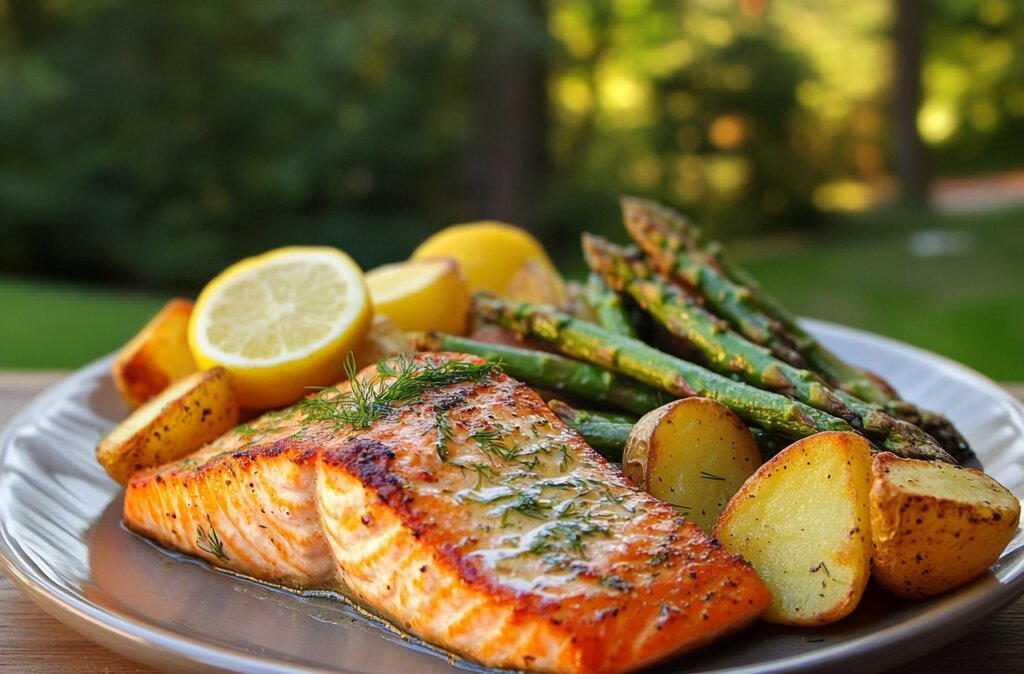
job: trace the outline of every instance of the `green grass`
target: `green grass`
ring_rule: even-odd
[[[874,212],[845,220],[823,235],[767,245],[754,242],[733,246],[733,250],[762,285],[798,314],[824,319],[886,335],[950,357],[1000,381],[1024,381],[1024,215],[1024,210],[1016,209],[993,213],[956,216],[940,216],[913,211],[893,210]],[[972,246],[968,253],[925,258],[912,256],[908,237],[919,228],[961,232],[971,237]]]
[[[78,368],[100,356],[115,350],[139,330],[167,299],[163,296],[81,286],[0,277],[0,305],[4,318],[0,323],[0,368],[27,369]]]

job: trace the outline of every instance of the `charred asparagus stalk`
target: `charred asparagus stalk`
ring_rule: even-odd
[[[579,410],[559,400],[551,400],[548,404],[551,409],[565,424],[579,432],[586,442],[608,460],[621,463],[623,450],[631,430],[637,419],[614,415],[610,415],[588,410]]]
[[[630,320],[626,309],[619,295],[607,287],[600,275],[596,274],[591,274],[584,289],[584,299],[600,325],[611,332],[633,338],[637,337],[636,331]]]
[[[660,389],[676,397],[700,395],[720,401],[753,425],[794,438],[804,437],[824,430],[853,431],[852,427],[845,421],[779,394],[765,391],[720,375],[692,363],[673,357],[637,340],[612,333],[596,325],[577,320],[552,308],[524,303],[510,303],[492,297],[477,296],[474,309],[482,321],[499,325],[518,334],[538,338],[557,346],[563,353],[618,372]]]
[[[613,406],[637,415],[641,415],[666,403],[670,398],[656,389],[602,367],[545,352],[485,342],[439,333],[430,333],[417,337],[416,346],[418,350],[439,351],[450,351],[473,354],[492,362],[500,362],[505,373],[529,385],[575,395],[597,403]]]
[[[701,352],[712,368],[724,374],[734,373],[755,386],[777,390],[816,408],[842,418],[886,449],[902,456],[948,461],[953,460],[933,438],[918,427],[890,416],[877,406],[862,401],[843,391],[830,389],[816,374],[795,367],[777,358],[765,348],[752,343],[733,331],[712,314],[692,301],[664,276],[654,272],[640,259],[598,237],[589,235],[584,237],[584,254],[592,270],[601,273],[610,287],[628,294],[668,330],[687,341]]]
[[[818,343],[778,301],[764,293],[759,284],[735,262],[717,242],[707,240],[697,226],[679,212],[652,201],[626,197],[620,200],[626,227],[641,248],[656,261],[663,272],[678,276],[700,289],[712,306],[751,340],[763,344],[773,335],[784,336],[797,347],[810,366],[828,380],[841,385],[855,395],[869,402],[882,402],[892,396],[892,389],[867,373],[848,365]]]
[[[699,352],[712,369],[722,374],[737,374],[748,383],[763,389],[777,391],[842,419],[859,429],[861,425],[860,416],[841,401],[816,374],[794,367],[776,358],[767,350],[744,339],[716,316],[699,305],[663,276],[657,275],[640,259],[599,237],[585,233],[583,240],[584,256],[591,270],[602,275],[609,287],[627,294],[671,333],[683,339]]]
[[[966,441],[947,418],[901,400],[891,386],[875,375],[848,364],[813,338],[779,302],[762,291],[758,283],[727,255],[718,243],[706,239],[699,228],[677,211],[651,201],[626,197],[621,203],[626,226],[634,240],[653,260],[662,273],[678,278],[700,293],[710,308],[753,342],[769,348],[781,359],[798,366],[804,363],[831,384],[866,402],[881,405],[890,415],[919,426],[936,438],[946,450],[962,461],[972,455]],[[793,356],[792,346],[800,353]]]
[[[731,324],[736,331],[752,342],[768,348],[779,358],[795,367],[805,367],[804,358],[789,338],[782,323],[762,312],[756,305],[752,291],[728,278],[715,266],[702,259],[700,253],[693,253],[687,247],[683,235],[676,229],[665,227],[655,216],[654,206],[647,202],[627,198],[622,201],[625,224],[630,235],[652,261],[656,269],[663,274],[677,278],[699,295],[711,311]]]

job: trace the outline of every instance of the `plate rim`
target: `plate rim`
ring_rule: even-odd
[[[301,672],[311,674],[361,674],[350,669],[326,669],[252,655],[241,650],[187,636],[139,618],[117,614],[83,598],[72,595],[56,583],[48,582],[44,570],[22,554],[5,523],[6,518],[0,518],[0,571],[41,609],[83,636],[132,659],[160,668],[170,663],[194,669],[197,665],[207,671],[229,671],[263,673]],[[1005,582],[990,575],[943,598],[944,610],[926,612],[882,629],[811,651],[752,664],[714,670],[720,674],[752,674],[756,672],[806,672],[818,670],[823,664],[838,664],[863,655],[864,650],[891,654],[893,645],[906,644],[897,656],[880,657],[874,667],[860,668],[865,671],[894,667],[935,649],[962,625],[995,614],[1024,594],[1024,556],[1011,562]],[[1024,430],[1024,405],[993,380],[963,364],[946,357],[890,337],[818,319],[800,319],[816,336],[846,338],[879,346],[888,351],[905,352],[940,365],[956,379],[999,400],[1018,430]],[[108,354],[89,363],[37,394],[15,414],[0,434],[0,461],[4,458],[18,429],[33,423],[44,407],[64,398],[79,385],[107,373],[114,354]],[[0,513],[7,514],[9,505],[0,498]],[[912,634],[920,637],[908,645],[905,640]],[[7,475],[0,470],[0,488]],[[958,620],[949,620],[952,612]]]

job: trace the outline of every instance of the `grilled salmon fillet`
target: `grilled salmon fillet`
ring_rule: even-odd
[[[706,644],[753,621],[770,605],[770,594],[747,563],[726,553],[668,505],[640,491],[558,419],[535,393],[477,358],[455,354],[420,354],[361,372],[354,386],[342,385],[223,436],[186,460],[135,475],[127,487],[123,514],[127,527],[168,547],[259,579],[301,588],[337,588],[416,636],[489,666],[561,673],[610,673],[630,671]]]

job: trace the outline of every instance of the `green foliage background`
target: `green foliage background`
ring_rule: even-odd
[[[615,229],[615,196],[625,190],[661,197],[694,213],[718,236],[820,224],[814,207],[829,206],[829,181],[852,181],[864,189],[884,189],[890,2],[844,3],[623,0],[607,3],[552,0],[531,13],[524,2],[357,0],[224,0],[216,3],[47,0],[3,0],[0,11],[0,263],[4,270],[192,289],[233,259],[285,243],[332,243],[351,251],[366,267],[402,257],[429,231],[473,215],[470,157],[480,88],[492,75],[485,47],[500,40],[521,45],[547,63],[547,168],[524,223],[557,249],[571,249],[580,228]],[[1000,168],[1017,161],[1024,126],[1024,55],[1011,47],[1024,41],[1021,9],[1001,0],[930,3],[926,109],[960,123],[933,148],[939,166],[959,170]]]
[[[1024,338],[1016,318],[1024,301],[1021,265],[1020,211],[993,219],[944,219],[902,209],[868,215],[871,228],[838,213],[868,209],[894,195],[889,134],[893,5],[892,0],[695,0],[434,0],[426,4],[397,0],[223,0],[216,2],[101,0],[0,0],[0,303],[20,318],[0,328],[3,366],[67,366],[111,349],[169,293],[191,294],[229,262],[279,245],[326,243],[344,248],[366,268],[405,257],[430,232],[454,222],[489,216],[480,192],[503,177],[501,160],[481,155],[479,140],[498,119],[539,113],[541,156],[517,222],[538,234],[565,270],[579,269],[578,233],[585,228],[623,239],[615,199],[623,192],[662,198],[693,215],[718,239],[750,241],[751,263],[799,311],[884,332],[972,363],[996,377],[1024,377],[1004,355]],[[934,174],[959,176],[1022,168],[1024,134],[1024,8],[1010,0],[927,2],[921,128]],[[541,65],[539,110],[519,105],[495,111],[484,99],[504,84],[511,53]],[[918,229],[970,230],[976,247],[968,260],[907,260],[905,238]],[[104,291],[94,295],[39,278],[140,289],[143,295]],[[782,232],[803,242],[777,253],[771,243]],[[980,340],[995,357],[975,354]],[[928,307],[927,316],[900,307]]]

